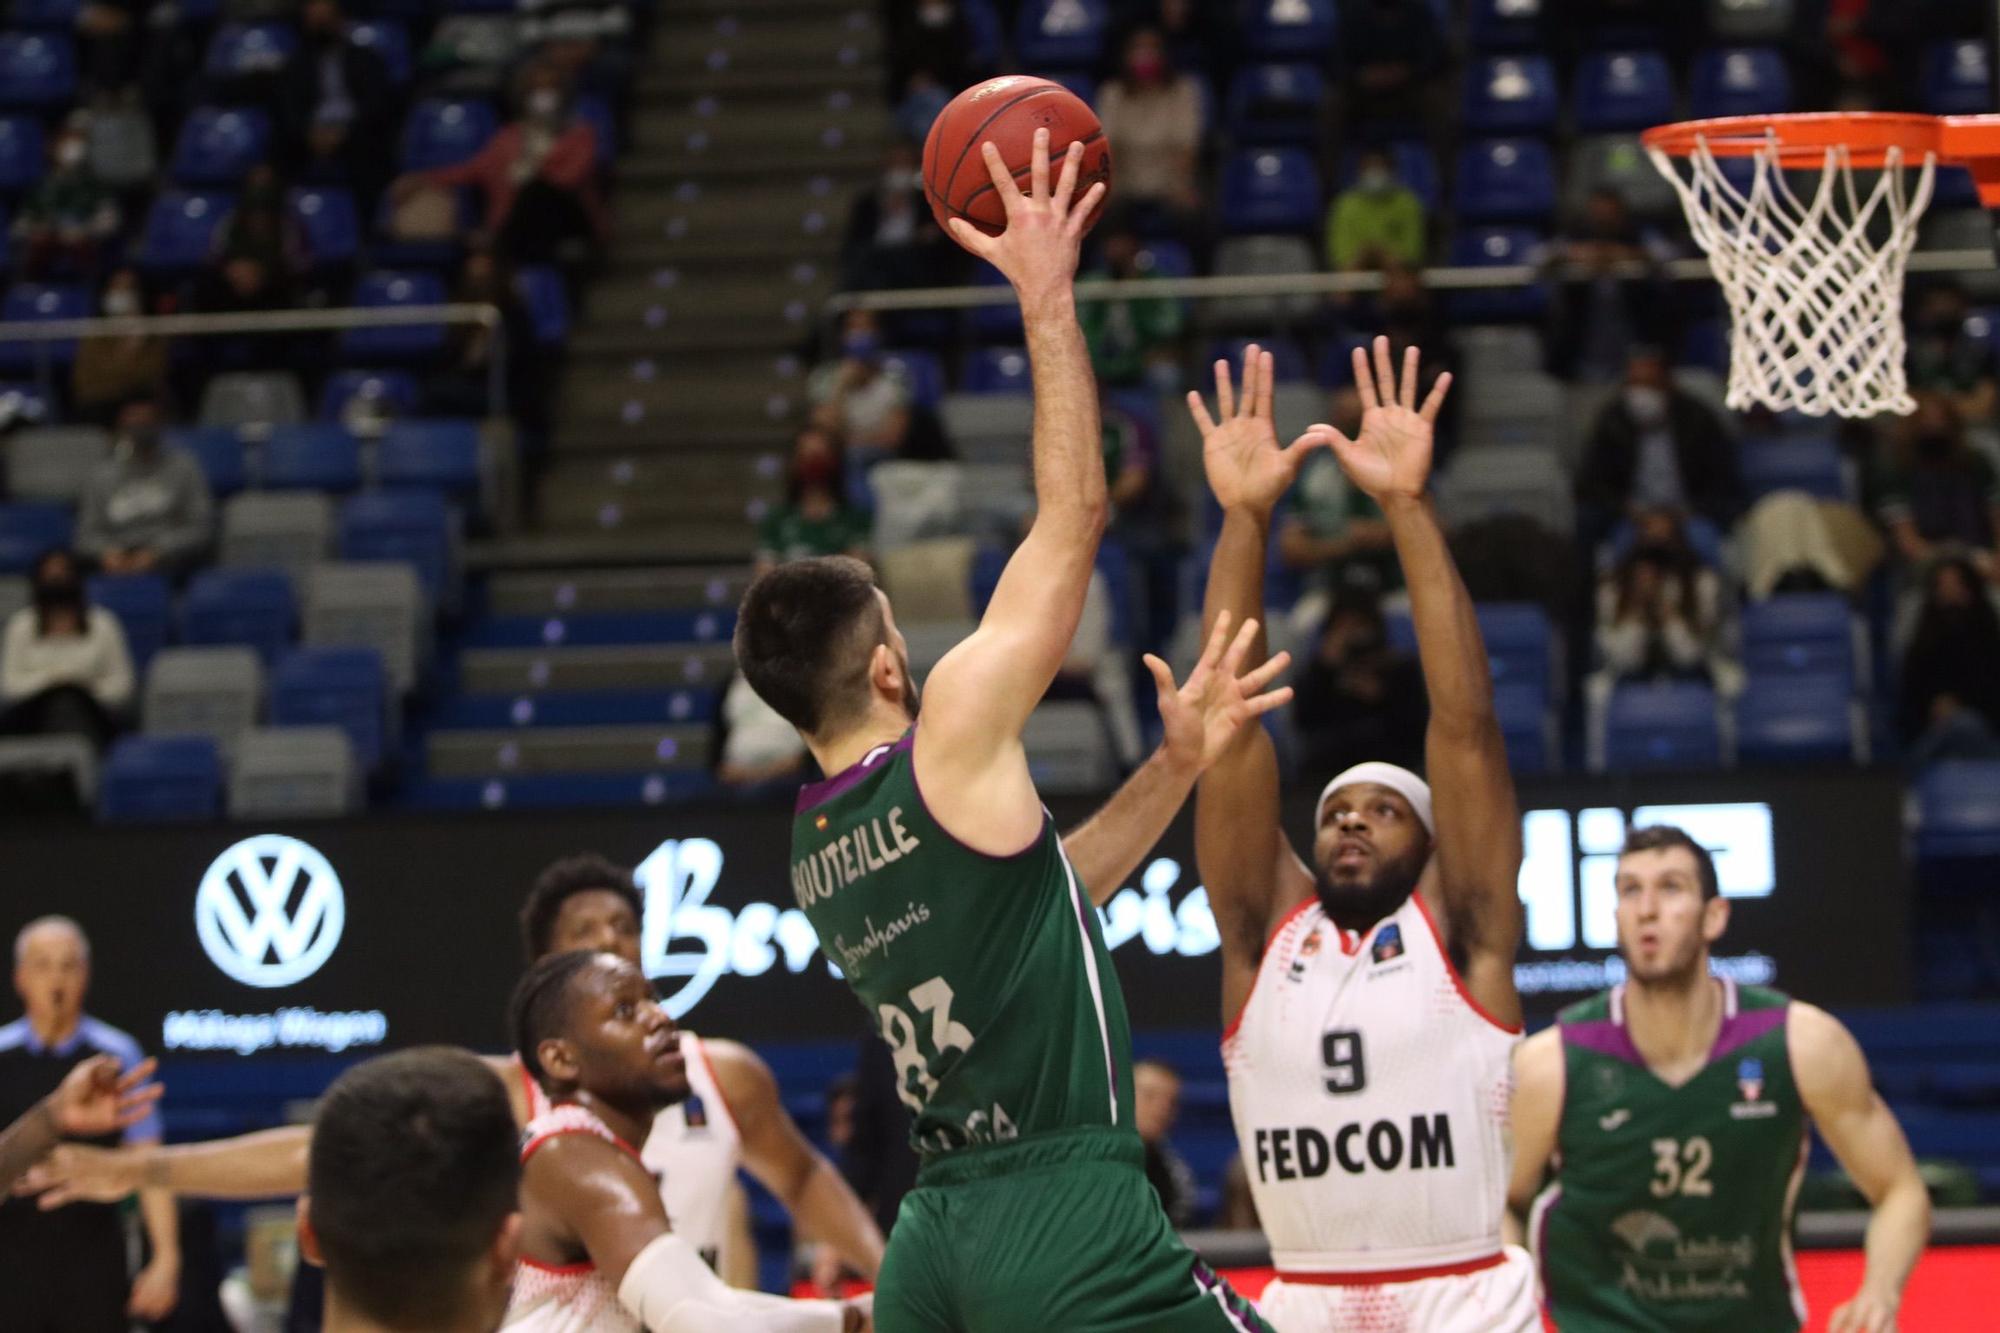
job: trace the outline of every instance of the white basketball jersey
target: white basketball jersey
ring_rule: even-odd
[[[642,1325],[621,1306],[614,1285],[589,1262],[559,1266],[542,1264],[525,1258],[520,1259],[502,1328],[513,1333],[642,1333]],[[523,1165],[548,1141],[567,1134],[590,1134],[632,1152],[599,1118],[580,1105],[568,1104],[551,1108],[544,1098],[524,1136],[521,1158]]]
[[[733,1114],[721,1092],[703,1044],[693,1033],[682,1031],[680,1044],[692,1093],[686,1100],[659,1113],[641,1153],[643,1163],[660,1182],[662,1198],[673,1230],[719,1272],[729,1257],[728,1198],[741,1158],[741,1135]],[[523,1070],[532,1118],[546,1114],[551,1105],[544,1091]]]
[[[1470,999],[1418,895],[1359,936],[1335,925],[1314,898],[1290,913],[1272,936],[1245,1007],[1222,1039],[1233,1117],[1261,1223],[1280,1274],[1426,1274],[1460,1271],[1498,1257],[1510,1164],[1511,1052],[1520,1034],[1489,1019]]]

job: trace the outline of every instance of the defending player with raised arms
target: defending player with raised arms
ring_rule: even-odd
[[[1451,381],[1443,375],[1418,406],[1419,352],[1410,348],[1398,377],[1385,338],[1353,358],[1364,413],[1357,439],[1320,424],[1281,448],[1272,421],[1273,358],[1253,346],[1245,355],[1240,391],[1226,363],[1216,364],[1219,418],[1191,393],[1209,484],[1226,515],[1209,574],[1204,619],[1260,618],[1270,516],[1313,448],[1332,448],[1346,476],[1381,507],[1406,579],[1430,704],[1425,779],[1391,764],[1365,763],[1328,782],[1318,802],[1308,865],[1284,833],[1277,754],[1262,727],[1247,727],[1198,785],[1196,850],[1222,939],[1225,1066],[1241,1152],[1278,1275],[1261,1304],[1286,1333],[1387,1326],[1419,1333],[1515,1333],[1539,1327],[1532,1268],[1522,1251],[1504,1246],[1509,1062],[1522,1019],[1511,971],[1523,926],[1519,901],[1520,817],[1493,704],[1489,669],[1472,602],[1454,567],[1429,494],[1435,420]]]
[[[1725,931],[1730,913],[1709,852],[1681,829],[1663,826],[1632,831],[1619,858],[1615,879],[1618,947],[1628,969],[1625,983],[1564,1010],[1557,1024],[1521,1044],[1514,1106],[1515,1162],[1510,1202],[1536,1252],[1550,1312],[1563,1333],[1737,1329],[1793,1333],[1806,1318],[1793,1255],[1794,1210],[1812,1123],[1871,1205],[1862,1288],[1830,1316],[1829,1333],[1891,1333],[1905,1283],[1928,1237],[1929,1201],[1901,1129],[1872,1084],[1864,1055],[1842,1024],[1816,1007],[1710,975],[1709,950]]]
[[[980,146],[1009,221],[996,239],[954,220],[953,237],[1010,279],[1022,311],[1033,373],[1035,522],[1006,567],[980,626],[931,671],[921,708],[893,611],[863,564],[834,557],[783,564],[761,576],[745,595],[735,639],[738,662],[756,692],[799,730],[828,779],[801,792],[793,827],[792,883],[796,899],[893,1051],[923,1165],[891,1235],[874,1311],[883,1333],[1264,1329],[1261,1319],[1179,1241],[1145,1178],[1133,1116],[1129,1025],[1093,901],[1111,892],[1184,801],[1200,769],[1245,721],[1283,696],[1255,697],[1273,672],[1237,676],[1245,635],[1232,648],[1220,626],[1197,673],[1181,691],[1154,661],[1170,743],[1066,846],[1037,796],[1021,735],[1074,638],[1108,510],[1096,394],[1072,292],[1081,234],[1103,187],[1074,196],[1082,147],[1075,146],[1052,181],[1045,130],[1037,133],[1029,191],[1023,193],[990,143]]]

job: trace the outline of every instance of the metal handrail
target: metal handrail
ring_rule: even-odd
[[[1380,291],[1385,281],[1378,272],[1315,272],[1290,274],[1124,279],[1080,278],[1075,287],[1078,301],[1088,302],[1143,298],[1204,299],[1352,294]],[[1422,271],[1424,286],[1433,291],[1469,290],[1524,287],[1555,280],[1601,276],[1641,278],[1657,272],[1673,281],[1714,280],[1707,259],[1681,257],[1658,265],[1620,263],[1602,271],[1564,264],[1433,268]],[[836,293],[824,305],[831,316],[855,309],[886,311],[1004,306],[1016,301],[1011,286],[942,287]],[[1918,252],[1909,259],[1908,272],[1920,273],[1991,271],[1995,264],[1994,254],[1986,249]]]
[[[268,333],[334,331],[354,328],[391,327],[425,324],[477,325],[495,333],[494,353],[489,366],[487,391],[489,414],[506,415],[506,328],[500,308],[490,303],[451,303],[425,306],[354,307],[209,314],[198,313],[0,322],[0,342],[37,343],[37,381],[49,388],[49,364],[45,345],[56,342],[97,337],[201,337]]]

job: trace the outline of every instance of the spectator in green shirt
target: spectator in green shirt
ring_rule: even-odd
[[[847,503],[844,450],[840,438],[819,426],[810,424],[799,430],[788,470],[785,502],[771,510],[759,523],[757,561],[759,573],[775,565],[796,559],[843,554],[868,558],[869,518]]]
[[[84,131],[75,125],[65,127],[50,146],[51,169],[26,197],[14,224],[14,236],[25,247],[22,275],[35,280],[56,272],[95,273],[101,247],[117,230],[120,214],[112,193],[95,177],[87,161],[88,143]]]
[[[1080,306],[1081,321],[1100,384],[1114,388],[1144,387],[1150,375],[1163,378],[1171,387],[1178,385],[1180,374],[1178,344],[1184,320],[1181,302],[1168,297],[1136,297],[1110,301],[1087,301]],[[1102,265],[1098,276],[1116,280],[1143,279],[1153,274],[1137,233],[1122,223],[1101,240]]]
[[[1414,267],[1422,263],[1426,248],[1426,224],[1422,204],[1415,192],[1397,177],[1390,156],[1381,149],[1369,149],[1360,156],[1355,183],[1336,197],[1329,211],[1327,229],[1327,258],[1335,271],[1376,271],[1396,266]]]

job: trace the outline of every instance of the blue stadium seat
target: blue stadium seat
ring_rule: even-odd
[[[13,27],[62,31],[69,31],[75,27],[83,7],[82,0],[13,0],[8,9],[8,21]]]
[[[1320,112],[1326,95],[1325,80],[1317,67],[1307,64],[1262,64],[1240,70],[1229,87],[1229,128],[1236,141],[1241,145],[1313,144],[1317,137]]]
[[[415,566],[433,601],[446,600],[454,572],[454,533],[457,521],[449,502],[436,491],[414,490],[363,493],[347,500],[340,511],[338,543],[341,559],[353,561],[401,561]]]
[[[1494,690],[1495,709],[1507,751],[1509,766],[1514,773],[1549,773],[1555,766],[1550,747],[1549,726],[1550,710],[1546,690],[1525,682],[1496,683]]]
[[[2000,859],[2000,761],[1953,761],[1931,765],[1917,781],[1919,815],[1916,852],[1922,860]]]
[[[358,490],[362,481],[361,452],[357,440],[341,425],[322,422],[277,425],[263,446],[259,482],[261,488],[277,490],[301,490],[342,493]]]
[[[1222,179],[1221,210],[1223,229],[1233,234],[1316,231],[1320,223],[1323,202],[1318,172],[1310,153],[1298,147],[1235,151],[1225,162]]]
[[[1852,678],[1839,672],[1803,674],[1787,672],[1777,675],[1751,674],[1735,703],[1738,760],[1745,764],[1848,762],[1857,759],[1852,714]]]
[[[883,370],[900,372],[910,389],[913,403],[924,408],[935,410],[942,398],[945,388],[945,377],[942,365],[935,352],[919,349],[897,349],[883,352],[878,359]]]
[[[1496,684],[1523,684],[1547,693],[1554,677],[1555,632],[1545,609],[1536,603],[1479,603],[1476,614],[1491,665],[1491,674]]]
[[[1723,761],[1714,689],[1700,683],[1628,684],[1620,685],[1612,694],[1606,718],[1605,753],[1607,771],[1715,768]]]
[[[0,106],[53,109],[73,102],[79,89],[74,48],[68,37],[41,33],[0,32]]]
[[[343,330],[339,340],[339,359],[350,364],[423,362],[434,359],[446,348],[445,325],[425,323],[358,328]],[[351,302],[360,308],[443,305],[446,294],[441,278],[429,272],[377,271],[364,276],[355,288]]]
[[[298,622],[298,605],[289,575],[278,569],[209,569],[196,574],[189,583],[180,607],[180,638],[188,645],[242,645],[255,649],[268,665],[295,640]]]
[[[973,69],[997,69],[1006,58],[1004,27],[992,0],[962,0],[959,6],[964,15],[969,41],[968,55]]]
[[[359,252],[361,236],[357,205],[352,192],[344,187],[313,187],[294,188],[288,195],[289,212],[303,239],[307,254],[315,267],[323,269],[344,266],[353,262]]]
[[[179,184],[196,187],[236,185],[255,166],[265,161],[270,145],[271,126],[268,114],[261,109],[204,107],[194,110],[184,121],[169,163],[169,176]]]
[[[13,193],[25,191],[41,179],[46,165],[44,134],[39,120],[26,116],[0,117],[0,192]]]
[[[1086,69],[1096,65],[1105,49],[1111,18],[1108,5],[1102,0],[1024,0],[1016,22],[1015,49],[1020,66],[1030,69]]]
[[[126,736],[115,742],[100,773],[98,815],[105,822],[188,821],[215,819],[220,813],[224,770],[216,740],[207,736]]]
[[[1262,350],[1271,353],[1277,383],[1302,383],[1310,379],[1309,363],[1303,348],[1294,340],[1283,337],[1239,338],[1217,339],[1209,345],[1203,364],[1210,367],[1218,359],[1225,360],[1240,372],[1245,348],[1254,340]]]
[[[406,171],[417,171],[458,164],[475,155],[497,128],[497,120],[493,107],[483,100],[426,98],[418,102],[409,115],[403,135],[401,168]]]
[[[1463,123],[1486,132],[1504,134],[1538,134],[1553,130],[1559,111],[1558,85],[1553,63],[1544,55],[1524,54],[1476,58],[1468,64],[1463,101]]]
[[[1029,393],[1032,389],[1029,362],[1025,347],[988,347],[978,349],[969,354],[965,370],[963,387],[968,393]]]
[[[1771,48],[1728,48],[1705,50],[1694,61],[1691,80],[1689,115],[1694,118],[1780,114],[1790,111],[1792,104],[1792,80],[1784,54]]]
[[[1847,497],[1839,447],[1831,436],[1802,436],[1746,441],[1737,452],[1744,482],[1752,501],[1778,491],[1799,490],[1821,499],[1839,500]]]
[[[202,470],[212,495],[224,497],[245,489],[249,483],[249,459],[245,445],[235,428],[226,426],[170,427],[165,433],[166,444],[192,454]]]
[[[1686,515],[1682,524],[1687,544],[1703,565],[1719,571],[1724,563],[1723,530],[1713,521],[1700,515]],[[1613,529],[1607,541],[1612,562],[1620,562],[1632,551],[1637,539],[1637,527],[1629,520],[1622,520]]]
[[[1168,238],[1152,238],[1145,241],[1133,260],[1137,270],[1147,276],[1174,278],[1196,276],[1196,267],[1191,252],[1184,242]]]
[[[1500,267],[1535,264],[1546,240],[1538,231],[1519,227],[1489,227],[1461,230],[1449,248],[1449,264],[1458,267]],[[1546,293],[1541,287],[1533,285],[1513,288],[1476,289],[1451,292],[1447,298],[1447,308],[1455,322],[1480,324],[1532,322],[1541,318],[1546,306]]]
[[[87,595],[90,602],[113,613],[119,621],[135,668],[142,673],[152,658],[168,641],[172,619],[172,590],[163,576],[141,574],[93,577],[87,581]]]
[[[18,283],[8,289],[0,302],[0,322],[44,322],[83,319],[89,316],[90,296],[84,287],[64,284]],[[66,366],[74,360],[76,341],[64,339],[43,342],[9,341],[0,342],[0,374],[28,374],[41,362]]]
[[[354,45],[370,50],[380,59],[391,81],[400,86],[408,84],[412,73],[412,58],[408,30],[403,23],[386,18],[350,23],[346,26],[348,37]]]
[[[1922,109],[1927,113],[1941,115],[1986,113],[1993,109],[1991,53],[1985,40],[1956,40],[1933,43],[1924,49],[1919,85]]]
[[[376,399],[394,416],[404,416],[416,412],[421,401],[421,389],[415,377],[406,370],[341,370],[328,377],[321,394],[319,418],[324,421],[344,421],[350,401],[362,397]]]
[[[68,505],[39,503],[0,503],[0,573],[26,573],[40,556],[48,550],[70,545],[74,530],[74,515]]]
[[[30,381],[0,382],[0,409],[13,411],[16,422],[24,424],[60,424],[61,416],[56,403],[47,389]]]
[[[559,272],[549,265],[523,267],[516,274],[515,291],[525,307],[535,343],[547,347],[559,347],[568,340],[571,317],[567,289]]]
[[[220,194],[166,190],[156,196],[147,217],[135,258],[140,268],[157,275],[184,275],[202,266],[213,252],[217,232],[234,206],[233,197]]]
[[[1742,662],[1750,673],[1773,675],[1841,674],[1853,683],[1862,680],[1865,673],[1857,655],[1854,613],[1843,595],[1831,592],[1782,594],[1746,604],[1741,611]]]
[[[1251,0],[1250,11],[1245,19],[1243,41],[1248,54],[1261,59],[1323,59],[1332,51],[1338,39],[1339,17],[1336,0]]]
[[[1436,155],[1428,145],[1418,141],[1398,141],[1386,146],[1394,171],[1400,181],[1417,195],[1427,216],[1435,215],[1442,200],[1442,174]],[[1360,154],[1359,149],[1350,149],[1341,156],[1339,187],[1345,189],[1354,184],[1358,173]]]
[[[481,484],[481,455],[479,429],[474,421],[455,419],[400,420],[389,425],[377,446],[376,477],[383,487],[433,490],[457,497],[476,494]]]
[[[205,70],[209,77],[220,80],[237,80],[273,74],[287,62],[298,46],[297,34],[289,25],[273,22],[224,24],[215,31],[207,51]]]
[[[1664,55],[1656,51],[1616,51],[1587,55],[1579,62],[1573,95],[1576,127],[1580,133],[1606,133],[1649,128],[1673,120],[1675,95],[1672,75]]]
[[[1553,154],[1545,142],[1529,139],[1487,140],[1467,145],[1460,154],[1455,195],[1456,209],[1462,221],[1477,223],[1545,222],[1554,216],[1557,198],[1557,178]]]
[[[1466,25],[1468,39],[1473,49],[1485,51],[1536,50],[1545,46],[1546,36],[1544,21],[1548,7],[1544,0],[1469,0]]]
[[[968,317],[968,323],[973,336],[981,342],[1004,342],[1018,345],[1024,341],[1024,328],[1018,303],[1010,300],[1002,304],[978,306],[972,309]],[[979,261],[974,264],[973,285],[999,288],[1009,286],[1006,277],[990,264]]]
[[[358,764],[368,771],[378,767],[386,751],[389,697],[386,671],[381,654],[374,647],[301,647],[282,657],[271,675],[270,715],[273,726],[335,726],[346,732],[353,744]]]

